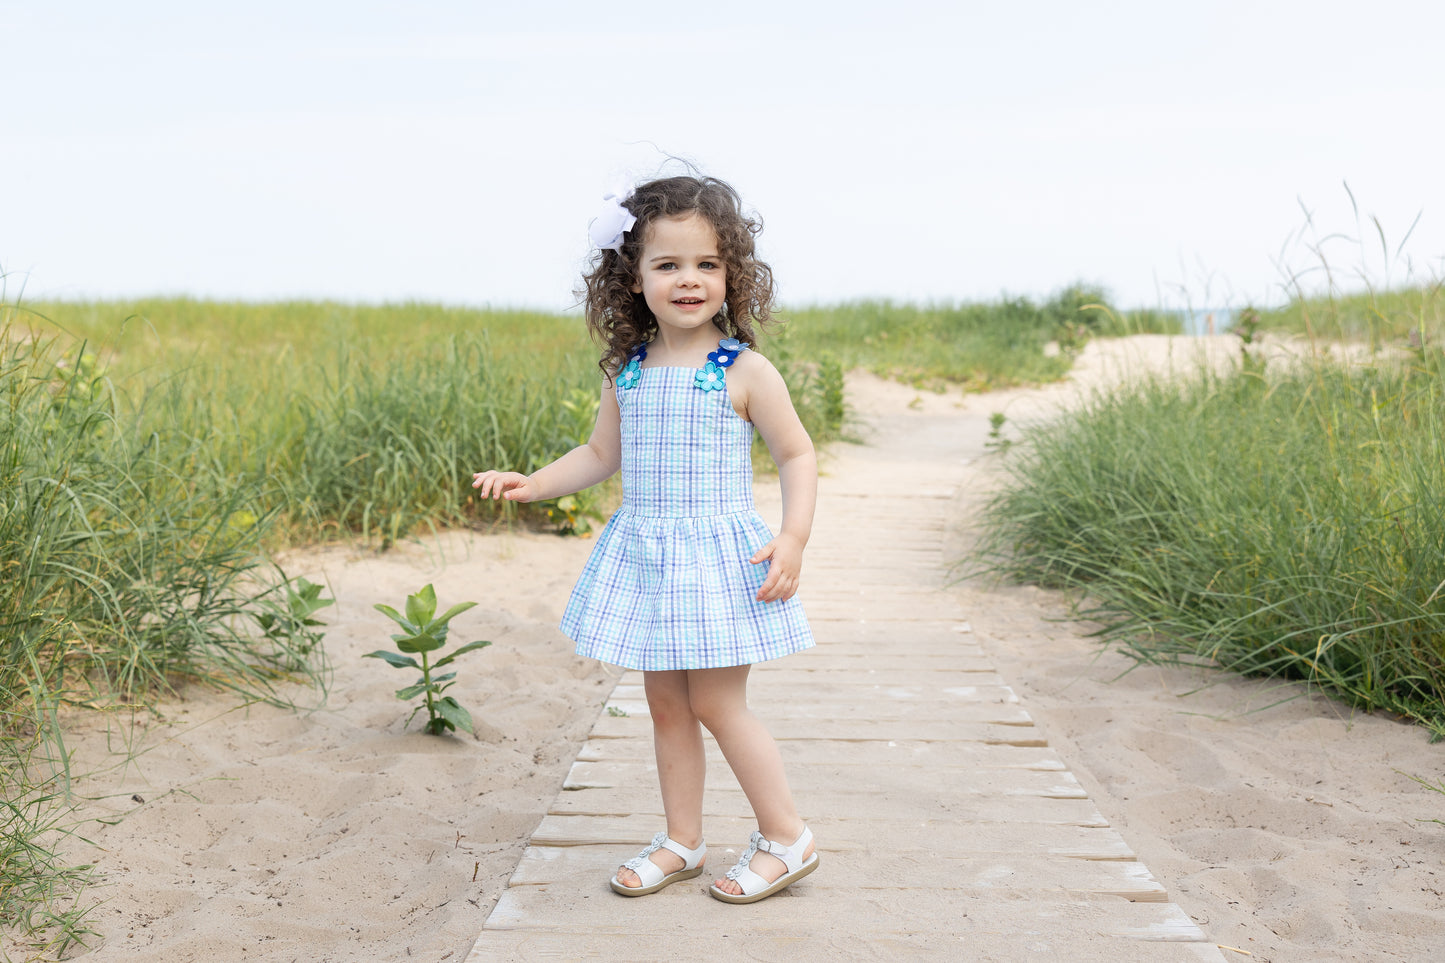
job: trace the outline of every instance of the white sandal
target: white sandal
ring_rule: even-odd
[[[805,826],[803,832],[790,847],[765,839],[759,831],[752,832],[748,849],[733,868],[726,873],[727,878],[738,883],[742,890],[740,895],[731,894],[712,884],[709,891],[713,897],[728,903],[741,904],[756,902],[774,894],[814,871],[819,866],[819,857],[816,851],[804,861],[802,857],[812,839],[811,831]],[[751,870],[749,864],[758,851],[767,852],[785,863],[786,871],[774,881],[769,881]]]
[[[654,893],[676,882],[697,877],[703,872],[703,864],[706,854],[706,845],[701,841],[696,849],[688,849],[670,838],[665,831],[656,834],[650,844],[637,855],[622,865],[637,874],[641,885],[634,887],[627,886],[620,882],[615,874],[610,881],[610,886],[613,891],[625,896],[639,896]],[[684,869],[664,875],[663,870],[647,857],[660,849],[667,849],[684,859]]]

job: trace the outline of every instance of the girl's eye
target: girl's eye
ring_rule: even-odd
[[[718,266],[716,262],[708,261],[703,261],[700,265],[702,268],[712,270],[716,269]]]

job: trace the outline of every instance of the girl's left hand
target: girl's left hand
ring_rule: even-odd
[[[760,602],[785,601],[795,595],[799,586],[803,545],[796,537],[781,533],[751,557],[750,562],[755,565],[771,559],[768,575],[758,591],[756,598]]]

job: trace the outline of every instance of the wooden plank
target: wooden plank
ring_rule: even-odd
[[[749,692],[759,691],[766,686],[798,685],[805,688],[814,684],[856,685],[870,687],[880,685],[921,685],[936,686],[959,685],[1003,685],[1004,681],[994,668],[938,669],[898,666],[881,672],[856,666],[805,668],[797,661],[782,660],[775,664],[764,664],[754,669],[749,684]],[[642,685],[644,676],[639,672],[627,672],[621,677],[626,685]],[[793,660],[801,660],[801,656],[792,656]]]
[[[806,691],[807,686],[828,685],[860,687],[866,690],[878,686],[907,686],[914,685],[938,688],[963,685],[976,686],[1000,686],[1006,684],[1002,677],[993,669],[941,670],[900,668],[883,674],[871,674],[845,669],[790,669],[782,666],[754,673],[749,685],[749,692],[760,691],[772,686],[793,686],[796,691]]]
[[[806,668],[810,669],[833,668],[886,676],[892,673],[927,669],[935,671],[980,671],[993,669],[991,656],[980,649],[967,647],[935,654],[927,652],[914,653],[911,649],[905,649],[902,644],[882,640],[870,648],[858,649],[831,648],[825,644],[793,654],[780,661],[789,669]],[[895,664],[892,660],[893,652],[906,652],[906,664]]]
[[[933,768],[1000,769],[1028,769],[1044,771],[1062,771],[1067,768],[1052,748],[986,744],[973,742],[848,742],[820,739],[779,742],[780,754],[790,767],[854,765],[861,767],[887,768],[913,766]],[[650,738],[600,739],[584,743],[577,758],[583,761],[652,762],[655,756]],[[714,741],[705,732],[704,743],[709,764],[726,765]]]
[[[773,671],[829,671],[847,674],[840,681],[863,681],[874,682],[908,678],[915,673],[955,672],[960,674],[996,672],[995,655],[982,647],[968,646],[914,652],[885,641],[871,643],[834,645],[825,643],[774,661],[756,664],[752,673],[753,680]],[[934,677],[931,682],[942,682]]]
[[[960,723],[989,723],[1012,726],[1031,726],[1032,718],[1016,701],[976,702],[968,700],[892,701],[877,700],[860,709],[854,700],[808,701],[760,698],[749,698],[749,704],[766,720],[769,730],[781,722],[818,720],[833,723],[844,713],[872,722],[936,722],[941,715]],[[610,718],[617,718],[616,713],[625,713],[627,718],[650,719],[648,704],[643,701],[609,699],[606,706]]]
[[[899,684],[951,684],[936,674],[942,672],[969,675],[998,673],[990,652],[961,650],[914,656],[897,652],[883,644],[859,649],[816,647],[775,660],[756,664],[752,669],[750,685],[774,673],[794,673],[790,678],[799,682],[817,680],[811,673],[828,672],[838,675],[833,681],[844,683],[857,682]],[[629,684],[642,684],[646,673],[624,669],[619,678]],[[986,684],[972,679],[960,680],[961,684]],[[1001,678],[996,684],[1007,684]]]
[[[892,703],[921,704],[937,710],[944,710],[966,701],[994,704],[1001,703],[1017,704],[1019,700],[1012,688],[1004,685],[948,684],[959,680],[940,679],[935,685],[910,684],[896,685],[873,682],[866,692],[860,692],[856,684],[842,683],[833,678],[824,678],[801,690],[793,686],[770,685],[768,679],[760,678],[749,689],[749,704],[754,707],[768,705],[805,703],[854,706],[860,711],[874,711],[877,706]],[[645,703],[646,698],[644,685],[625,683],[614,688],[608,703]]]
[[[803,569],[804,585],[823,586],[837,590],[853,586],[874,587],[883,584],[896,584],[916,592],[923,587],[918,579],[908,580],[909,575],[925,576],[941,582],[946,572],[943,556],[943,532],[935,535],[891,543],[858,544],[827,547],[811,543],[805,556]],[[829,581],[809,576],[825,566],[840,569],[840,577]],[[880,574],[871,579],[855,574],[858,570],[871,570]]]
[[[881,573],[875,577],[877,584],[907,584],[906,578],[911,572],[921,578],[938,579],[940,570],[948,563],[939,544],[907,547],[876,546],[867,548],[851,546],[828,549],[810,544],[804,560],[802,589],[800,595],[806,599],[807,593],[821,577],[818,571],[826,557],[826,564],[836,572],[832,580],[840,583],[857,580],[857,571],[868,570]]]
[[[994,654],[967,636],[947,641],[909,643],[905,650],[899,642],[882,635],[859,641],[826,639],[815,635],[816,649],[823,650],[817,654],[845,656],[873,661],[870,667],[879,668],[879,660],[925,656],[932,659],[959,658],[966,660],[992,660]],[[801,653],[767,663],[759,663],[753,672],[757,673],[776,666],[787,666],[791,660],[800,657]],[[885,664],[881,668],[891,668]]]
[[[577,934],[526,929],[483,929],[466,963],[548,963],[552,961],[637,961],[640,945],[658,946],[656,959],[791,960],[795,961],[872,959],[890,961],[985,959],[976,955],[982,938],[1009,956],[991,955],[991,959],[1066,959],[1071,963],[1223,963],[1224,958],[1214,944],[1187,942],[1152,944],[1112,934],[1079,933],[1066,929],[1049,935],[1038,931],[1014,933],[1001,929],[998,921],[964,921],[962,927],[904,932],[858,931],[857,927],[827,928],[761,933],[734,925],[724,935],[682,927],[656,937],[656,942],[644,943],[636,936],[625,934]]]
[[[881,819],[949,820],[972,823],[1029,822],[1103,827],[1109,824],[1089,798],[1064,798],[1024,795],[938,795],[923,797],[898,794],[857,793],[835,790],[827,794],[828,806],[839,811],[864,811]],[[598,789],[585,788],[561,792],[548,810],[552,814],[607,815],[649,814],[663,819],[662,801],[655,783]],[[708,787],[703,796],[703,816],[746,816],[751,812],[745,796],[735,789]]]
[[[946,852],[956,855],[982,854],[1050,856],[1088,860],[1136,860],[1135,854],[1115,829],[1105,826],[1084,826],[1056,823],[1001,823],[960,833],[958,822],[938,823],[928,821],[812,815],[807,816],[823,853],[854,851],[898,853],[938,853],[940,832],[947,832]],[[628,814],[620,816],[593,816],[550,814],[544,817],[530,839],[537,846],[608,845],[618,846],[626,857],[645,845],[663,825],[651,814]],[[744,844],[757,825],[749,813],[711,818],[705,828],[713,846]]]
[[[1003,934],[1023,933],[1035,938],[1074,939],[1090,936],[1116,936],[1151,942],[1205,942],[1204,933],[1173,903],[1134,902],[1108,897],[1035,892],[1028,900],[1002,899],[996,891],[973,892],[927,889],[869,891],[826,883],[828,863],[821,870],[774,897],[749,906],[745,925],[750,932],[797,934],[800,917],[825,914],[829,933],[847,932],[858,939],[881,933],[951,930],[965,933],[971,930]],[[704,877],[668,888],[651,900],[629,900],[609,892],[605,876],[541,886],[508,887],[485,924],[486,929],[515,929],[607,935],[664,936],[678,929],[678,917],[685,916],[689,927],[723,934],[739,926],[738,908],[702,896]],[[685,901],[658,906],[660,900]]]
[[[1013,725],[983,721],[963,722],[952,720],[913,721],[854,719],[815,720],[768,719],[768,728],[775,740],[820,739],[867,742],[910,741],[959,741],[1021,746],[1044,746],[1048,743],[1031,724]],[[622,738],[650,739],[650,720],[641,714],[624,717],[601,716],[595,724],[591,735],[593,739]]]
[[[891,621],[872,621],[852,619],[830,619],[822,613],[809,612],[809,622],[815,636],[820,642],[874,642],[881,638],[911,645],[965,643],[975,641],[970,622],[959,618],[912,622],[904,626]]]
[[[895,584],[880,584],[857,580],[844,580],[833,583],[815,584],[812,591],[799,591],[799,596],[813,608],[823,603],[829,608],[817,613],[825,619],[848,619],[843,613],[848,609],[836,609],[830,606],[845,606],[849,603],[885,603],[892,607],[888,620],[895,620],[900,607],[911,615],[920,608],[945,607],[949,612],[937,617],[944,619],[958,618],[959,607],[958,600],[939,588],[920,586],[916,578],[906,578]]]
[[[798,766],[788,776],[795,797],[806,798],[811,794],[832,796],[839,793],[838,786],[846,786],[847,794],[896,792],[915,797],[944,797],[962,795],[1019,796],[1078,799],[1088,797],[1071,772],[1018,769],[974,770],[960,767],[894,766],[883,769],[874,766],[813,764]],[[598,789],[657,785],[656,764],[649,762],[595,762],[577,761],[564,779],[563,790]],[[741,791],[728,769],[713,772],[708,781],[719,791]]]
[[[904,855],[853,851],[822,854],[829,872],[814,881],[819,894],[886,889],[914,890],[923,872],[940,881],[933,888],[980,894],[987,890],[1010,896],[1014,894],[1062,893],[1116,896],[1130,901],[1167,902],[1166,891],[1141,863],[1134,861],[1091,861],[1047,856],[958,854],[923,851]],[[611,845],[555,847],[531,845],[525,852],[508,886],[566,884],[608,879],[630,852]],[[708,864],[712,870],[698,879],[708,882],[723,875],[737,858],[736,850],[725,851],[715,846],[709,851]]]
[[[862,598],[848,599],[842,596],[828,601],[828,616],[832,618],[876,620],[880,623],[884,620],[905,627],[920,622],[931,622],[943,619],[960,617],[961,609],[956,601],[938,596],[926,598],[920,597],[911,603],[906,615],[897,615],[898,601],[884,598],[873,600]],[[819,608],[819,602],[800,592],[799,596],[810,619]]]
[[[860,661],[854,664],[891,671],[908,667],[906,663],[898,664],[900,660],[927,659],[932,666],[952,659],[961,667],[994,660],[994,653],[967,636],[952,640],[926,641],[905,643],[883,635],[863,640],[831,640],[815,635],[815,647],[777,660],[756,664],[754,674],[778,667],[792,667],[792,663],[811,657],[826,656],[841,656]]]

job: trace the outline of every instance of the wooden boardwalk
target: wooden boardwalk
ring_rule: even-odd
[[[822,863],[818,871],[778,896],[745,907],[724,904],[707,896],[706,885],[732,865],[754,826],[746,800],[710,739],[705,819],[710,871],[652,896],[626,900],[608,890],[612,870],[664,827],[640,673],[624,674],[469,955],[470,963],[510,960],[665,960],[722,953],[745,960],[918,960],[1217,961],[1224,958],[1110,826],[999,675],[945,586],[943,526],[957,490],[960,459],[981,448],[982,433],[957,431],[957,421],[919,416],[879,430],[880,442],[836,450],[821,484],[816,532],[805,565],[805,600],[818,648],[755,668],[749,701],[779,741],[800,810],[815,833]],[[906,497],[886,490],[907,478]]]

